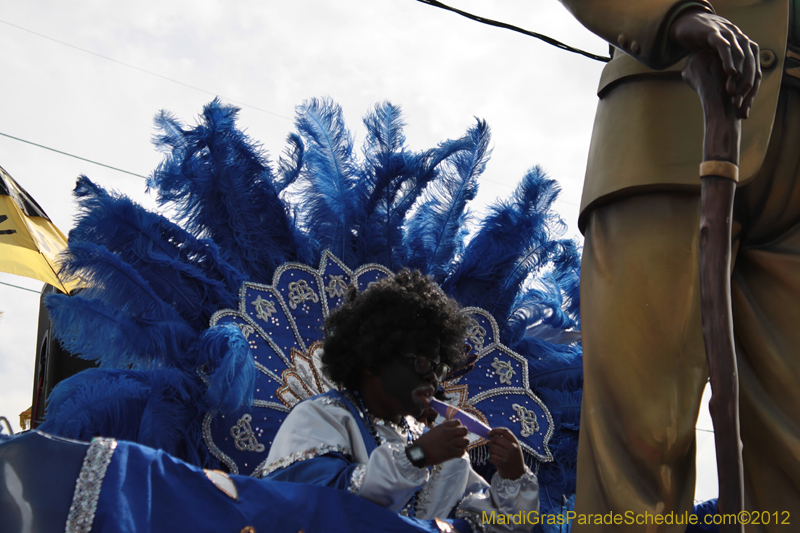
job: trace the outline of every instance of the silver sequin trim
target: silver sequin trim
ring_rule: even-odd
[[[469,523],[473,533],[486,533],[488,530],[486,526],[479,517],[478,513],[472,513],[465,511],[456,511],[455,516],[456,519],[462,519]]]
[[[410,517],[411,513],[411,509],[414,505],[414,501],[413,496],[412,498],[399,512],[400,515],[406,517]]]
[[[538,481],[534,473],[526,466],[524,474],[516,479],[505,479],[497,473],[497,479],[496,481],[498,489],[506,491],[514,491],[519,490],[522,485],[534,481]]]
[[[348,447],[337,445],[321,445],[321,446],[308,449],[301,452],[293,453],[274,462],[264,467],[256,473],[254,472],[251,476],[261,478],[279,469],[285,468],[297,462],[314,458],[332,452],[338,452],[347,455],[352,456],[352,450]]]
[[[436,480],[440,474],[443,467],[442,464],[437,464],[432,467],[429,479],[421,491],[417,500],[417,516],[424,516],[429,502],[430,493],[435,485]]]
[[[466,520],[471,526],[473,533],[484,533],[488,531],[487,524],[483,524],[482,515],[477,512],[463,509],[462,505],[469,500],[473,502],[480,500],[484,500],[491,501],[491,496],[488,489],[477,492],[472,492],[465,494],[456,506],[454,517]]]
[[[230,457],[217,447],[213,440],[213,437],[211,433],[211,424],[219,410],[209,411],[206,415],[203,422],[202,431],[203,438],[209,450],[213,456],[219,459],[226,465],[231,473],[238,475],[239,471],[237,465]]]
[[[345,409],[347,408],[346,404],[340,399],[335,397],[327,396],[322,399],[323,404],[327,405],[331,405]]]
[[[348,488],[348,491],[353,494],[357,494],[359,493],[364,482],[366,471],[366,464],[360,462],[352,472],[350,484]]]
[[[65,528],[66,533],[87,533],[91,531],[103,480],[117,444],[114,439],[100,438],[95,438],[90,445],[84,460],[76,485]]]

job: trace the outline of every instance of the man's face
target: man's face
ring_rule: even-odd
[[[438,387],[438,382],[431,371],[423,375],[415,370],[413,358],[399,357],[394,359],[381,369],[380,380],[389,408],[396,414],[417,417],[429,406],[429,402]],[[434,349],[428,350],[424,353],[414,355],[422,355],[431,361],[433,367],[440,362],[438,342]]]

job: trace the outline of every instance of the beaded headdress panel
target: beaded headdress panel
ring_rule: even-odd
[[[335,386],[323,375],[321,359],[324,321],[329,312],[343,303],[348,286],[352,284],[362,291],[372,283],[393,273],[382,265],[368,264],[353,271],[327,250],[323,254],[318,270],[299,263],[287,263],[277,269],[270,285],[247,282],[241,286],[238,308],[219,311],[212,317],[211,325],[232,323],[239,327],[250,346],[258,373],[255,396],[251,404],[226,415],[211,410],[205,417],[203,427],[204,444],[232,473],[257,476],[265,462],[275,434],[291,408],[301,400],[326,392]],[[448,402],[472,414],[492,427],[509,427],[520,441],[528,463],[553,461],[547,444],[553,432],[553,419],[548,409],[529,387],[527,359],[500,343],[497,323],[487,311],[473,306],[461,310],[472,319],[466,342],[474,361],[469,372],[455,372],[442,383]],[[470,450],[473,460],[485,460],[486,440],[470,433]]]

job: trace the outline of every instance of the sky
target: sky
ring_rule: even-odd
[[[73,225],[76,209],[71,192],[80,173],[105,187],[116,189],[155,211],[154,199],[146,194],[144,179],[5,137],[9,135],[146,177],[162,159],[152,144],[154,114],[166,109],[189,125],[214,96],[241,107],[239,124],[276,159],[284,148],[286,135],[293,131],[294,107],[311,97],[329,96],[340,104],[358,147],[364,139],[363,115],[384,99],[403,108],[407,143],[413,149],[429,148],[446,139],[459,137],[480,117],[492,128],[492,157],[482,177],[474,208],[508,196],[528,169],[539,164],[563,189],[555,206],[567,225],[565,237],[580,239],[577,218],[602,63],[554,48],[531,37],[481,24],[413,0],[235,0],[106,2],[101,0],[0,0],[0,135],[0,165],[34,197],[65,235]],[[19,413],[31,406],[40,282],[0,272],[0,413],[19,431]],[[608,45],[578,24],[557,0],[448,0],[454,7],[541,33],[599,55],[607,55]],[[703,407],[698,425],[698,500],[717,496],[711,420]]]

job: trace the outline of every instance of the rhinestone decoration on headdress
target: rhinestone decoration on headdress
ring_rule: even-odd
[[[241,287],[238,309],[219,310],[212,318],[211,326],[228,322],[236,324],[247,339],[259,372],[254,400],[250,406],[224,416],[216,412],[207,413],[203,426],[203,438],[211,453],[223,462],[232,473],[250,475],[261,470],[275,434],[292,406],[302,400],[330,390],[334,386],[322,373],[321,357],[324,320],[330,311],[343,303],[347,287],[353,283],[360,292],[376,281],[393,273],[377,263],[364,265],[353,272],[329,251],[323,254],[318,270],[299,263],[287,263],[277,269],[271,285],[246,282]],[[528,381],[528,365],[526,359],[500,343],[497,324],[491,315],[482,309],[472,307],[463,309],[473,320],[467,340],[471,353],[477,356],[473,370],[443,384],[449,402],[469,412],[493,427],[508,427],[517,435],[524,450],[538,461],[552,461],[547,444],[553,431],[553,420],[547,408],[531,390]],[[486,444],[485,440],[470,434],[471,449]]]

